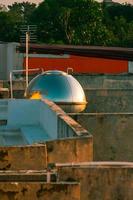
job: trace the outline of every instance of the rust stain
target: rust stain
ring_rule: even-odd
[[[25,194],[28,190],[28,189],[24,187],[21,191],[23,195],[24,197],[25,195]]]
[[[8,151],[1,150],[0,153],[0,161],[3,162],[8,160],[4,159],[8,156]]]
[[[18,192],[10,191],[8,191],[0,190],[0,199],[2,200],[6,199],[13,200],[17,199],[15,197]]]
[[[11,164],[6,165],[5,167],[1,168],[0,169],[1,170],[9,170],[11,168]]]

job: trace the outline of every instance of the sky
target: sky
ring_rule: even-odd
[[[44,0],[0,0],[0,3],[6,5],[7,5],[11,4],[15,2],[19,2],[28,1],[32,3],[39,3]],[[113,0],[114,2],[125,3],[125,2],[133,4],[133,0]],[[100,2],[103,0],[96,0]]]

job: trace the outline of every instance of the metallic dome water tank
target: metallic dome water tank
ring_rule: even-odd
[[[80,112],[84,110],[87,104],[84,92],[80,84],[79,83],[73,76],[66,73],[62,71],[52,70],[51,71],[47,71],[37,76],[30,82],[26,92],[26,96],[27,98],[36,99],[45,98],[50,100],[54,102],[60,106],[67,112]]]

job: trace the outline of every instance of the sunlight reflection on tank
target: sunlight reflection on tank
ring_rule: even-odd
[[[64,109],[67,112],[80,112],[84,110],[87,104],[85,94],[83,90],[83,89],[79,83],[73,76],[62,71],[54,70],[50,70],[52,71],[47,71],[37,76],[33,79],[30,82],[26,92],[26,97],[32,99],[38,99],[45,98],[50,100],[54,102]]]

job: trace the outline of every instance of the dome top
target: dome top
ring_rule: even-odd
[[[42,73],[45,74],[54,74],[63,75],[67,75],[67,73],[63,71],[57,70],[49,70]]]
[[[66,73],[62,71],[55,70],[52,70],[44,72],[43,73],[37,76],[30,82],[26,92],[26,97],[29,98],[36,99],[45,98],[50,100],[58,104],[72,104],[76,105],[85,104],[86,106],[86,100],[84,92],[80,84],[79,83],[73,76]]]

